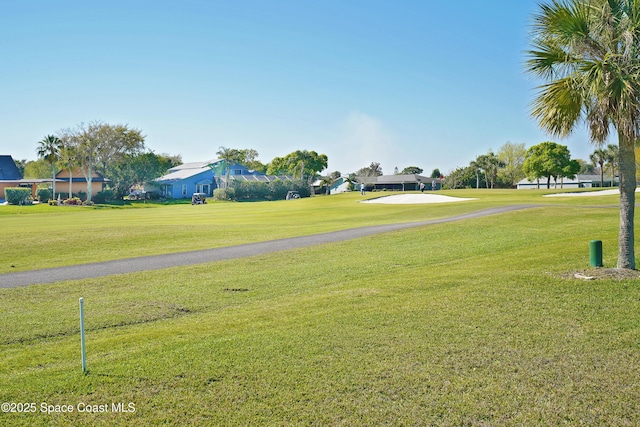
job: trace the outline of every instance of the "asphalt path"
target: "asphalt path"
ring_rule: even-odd
[[[9,288],[39,284],[45,284],[63,281],[102,277],[111,275],[142,271],[156,270],[173,267],[200,264],[252,256],[334,242],[349,240],[376,234],[416,227],[458,221],[536,207],[541,205],[513,205],[486,209],[455,216],[427,221],[369,226],[312,235],[288,238],[226,247],[124,259],[61,267],[0,274],[0,288]]]

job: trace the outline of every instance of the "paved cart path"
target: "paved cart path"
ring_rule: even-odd
[[[275,240],[225,247],[117,260],[11,273],[0,274],[0,288],[8,288],[38,284],[45,284],[68,280],[78,280],[141,271],[155,270],[179,266],[184,266],[252,256],[327,243],[343,241],[376,234],[415,227],[457,221],[536,207],[541,205],[513,205],[491,208],[446,218],[417,222],[369,226],[312,235],[279,239]]]

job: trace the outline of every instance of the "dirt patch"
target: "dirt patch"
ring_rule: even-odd
[[[592,269],[588,269],[562,273],[559,275],[563,278],[581,280],[636,280],[640,278],[640,271],[635,270],[612,268],[594,268]]]

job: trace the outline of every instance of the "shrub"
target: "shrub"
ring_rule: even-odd
[[[284,181],[280,180],[276,180],[269,183],[269,195],[271,200],[284,200],[288,191],[290,190],[288,185]]]
[[[233,200],[235,196],[235,189],[230,187],[225,189],[219,188],[215,189],[213,193],[213,196],[214,200],[224,201],[225,200]]]
[[[232,187],[235,191],[236,200],[266,200],[269,195],[269,188],[267,182],[249,181],[235,181],[232,183]]]
[[[82,201],[81,199],[77,197],[72,197],[74,198],[67,199],[63,201],[64,205],[82,205]]]
[[[52,193],[50,189],[46,188],[41,188],[36,191],[37,199],[41,202],[42,202],[50,200],[52,196]]]
[[[115,199],[115,192],[112,190],[104,190],[100,192],[99,192],[93,196],[92,201],[99,204],[106,203],[107,201],[111,201]]]
[[[6,199],[9,204],[18,205],[22,204],[23,205],[32,204],[31,192],[31,188],[25,188],[14,187],[10,188],[5,188],[5,195]]]

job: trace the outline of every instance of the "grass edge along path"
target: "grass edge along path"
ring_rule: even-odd
[[[185,266],[244,257],[332,242],[336,242],[392,231],[415,227],[463,220],[542,206],[535,204],[523,204],[496,207],[439,219],[407,223],[400,223],[361,227],[312,235],[280,239],[269,241],[200,250],[99,262],[46,269],[24,271],[13,273],[0,274],[0,288],[8,288],[38,284],[44,284],[67,280],[77,280],[89,278],[94,278],[135,271],[146,271],[181,266]]]

